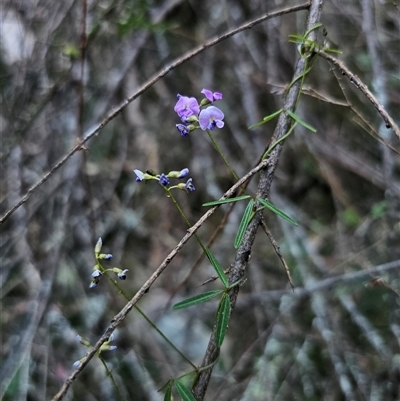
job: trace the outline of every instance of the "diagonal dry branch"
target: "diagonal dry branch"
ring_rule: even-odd
[[[400,275],[400,260],[393,260],[393,261],[369,268],[336,275],[319,280],[301,287],[296,287],[296,293],[291,294],[286,290],[270,290],[261,292],[257,294],[242,294],[240,302],[240,307],[245,308],[249,307],[254,302],[267,299],[279,299],[284,295],[289,295],[298,298],[304,297],[318,291],[328,291],[333,289],[339,285],[351,285],[358,282],[362,282],[372,277],[375,278],[382,274],[398,271]],[[392,291],[397,294],[397,290],[383,283],[382,285],[388,288]]]
[[[284,141],[279,140],[290,130],[293,121],[287,113],[281,113],[272,138],[272,146],[279,142],[271,152],[268,157],[265,169],[261,170],[257,193],[257,197],[268,198],[273,178],[282,150]],[[244,275],[246,266],[250,258],[252,247],[258,227],[262,219],[262,212],[258,212],[247,228],[245,235],[241,244],[237,251],[234,262],[231,265],[229,275],[229,282],[232,284],[239,281]],[[201,372],[198,376],[192,390],[192,392],[197,401],[201,401],[204,398],[212,372],[212,368],[219,355],[220,350],[216,343],[216,334],[217,322],[214,322],[214,326],[204,358],[201,367],[211,366],[210,368]],[[288,91],[285,97],[283,109],[286,110],[294,111],[296,106],[297,100],[301,90],[301,81],[297,78],[303,75],[307,67],[307,62],[304,58],[300,58],[297,62],[293,77],[293,84]],[[312,0],[310,6],[306,29],[309,30],[319,22],[322,8],[323,0]],[[235,306],[239,287],[235,286],[230,292],[231,311]],[[312,31],[308,37],[311,41],[316,39],[316,32]]]
[[[321,50],[316,52],[322,57],[333,64],[340,69],[341,73],[349,78],[350,82],[354,84],[366,97],[370,101],[381,116],[385,123],[387,128],[391,128],[400,141],[400,129],[391,116],[387,112],[384,107],[371,92],[365,84],[361,81],[359,77],[350,71],[344,64],[344,63],[327,53]]]
[[[59,401],[65,396],[69,388],[92,358],[93,358],[103,343],[108,340],[115,329],[125,318],[134,306],[148,291],[151,286],[159,277],[182,248],[204,223],[215,211],[219,205],[210,209],[189,229],[187,233],[169,254],[145,283],[142,286],[133,297],[112,320],[109,326],[94,346],[81,361],[80,365],[67,379],[57,394],[53,397],[52,401]],[[227,191],[219,200],[226,199],[234,195],[241,186],[245,184],[248,180],[261,170],[265,168],[269,162],[267,158],[252,169]]]
[[[269,19],[281,16],[290,13],[308,9],[310,5],[310,1],[296,6],[290,7],[274,12],[266,14],[250,22],[246,23],[235,29],[231,30],[224,34],[207,42],[182,56],[171,63],[165,68],[151,78],[137,91],[125,100],[121,105],[116,108],[99,124],[81,140],[47,173],[35,184],[31,187],[23,197],[0,218],[0,226],[22,205],[27,202],[31,195],[40,187],[60,168],[76,153],[81,150],[85,149],[84,145],[93,137],[99,133],[102,129],[122,112],[127,106],[175,68],[206,50],[227,39],[245,30],[250,29],[256,25]]]

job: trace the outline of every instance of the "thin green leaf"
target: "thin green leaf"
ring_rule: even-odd
[[[308,37],[308,36],[312,31],[317,29],[323,25],[322,23],[318,23],[312,27],[308,30],[306,32],[304,36],[307,37]]]
[[[250,126],[248,129],[253,129],[251,128],[257,127],[261,125],[266,123],[274,118],[280,114],[283,110],[284,109],[281,109],[277,111],[263,118],[264,119],[260,122]]]
[[[285,91],[287,93],[292,86],[299,80],[306,76],[311,70],[311,67],[309,67],[301,74],[295,78],[293,80],[290,84]]]
[[[264,206],[282,218],[286,220],[292,224],[296,226],[298,225],[294,220],[282,211],[268,201],[265,200],[261,198],[257,198],[258,201]]]
[[[328,48],[324,48],[323,50],[328,53],[331,53],[342,54],[342,51],[337,49]]]
[[[229,287],[229,283],[228,279],[221,266],[209,248],[205,248],[206,254],[212,265],[216,271],[216,272],[223,284],[225,288]]]
[[[280,114],[283,110],[284,109],[281,109],[271,114],[270,115],[263,118],[263,121],[266,122],[271,120]]]
[[[303,43],[306,39],[306,37],[301,35],[296,35],[292,34],[287,36],[290,38],[289,42],[294,43]]]
[[[176,303],[173,307],[174,310],[181,309],[196,305],[202,303],[206,302],[216,297],[221,294],[224,290],[212,290],[214,291],[209,291],[192,297],[178,303]]]
[[[190,390],[184,385],[178,381],[176,381],[175,384],[176,389],[183,401],[196,401],[196,400]]]
[[[230,285],[228,289],[234,288],[234,287],[239,285],[243,283],[243,282],[247,280],[246,278],[244,278],[237,280],[237,281]]]
[[[225,199],[223,200],[219,200],[208,202],[202,205],[202,206],[206,207],[207,206],[213,206],[222,204],[231,203],[239,201],[244,200],[251,198],[251,196],[249,195],[243,195],[238,197]]]
[[[234,244],[235,249],[237,249],[240,245],[242,241],[247,227],[251,220],[254,203],[254,199],[251,199],[248,204],[245,210],[237,232]]]
[[[313,127],[307,123],[302,120],[301,118],[291,111],[289,110],[287,110],[287,112],[293,119],[306,128],[315,133],[318,131]]]
[[[166,390],[164,397],[164,401],[171,401],[172,391],[172,389],[171,384],[169,384]]]
[[[216,341],[217,346],[221,348],[228,326],[229,319],[230,313],[230,300],[229,296],[226,292],[221,300],[218,310],[217,315]]]

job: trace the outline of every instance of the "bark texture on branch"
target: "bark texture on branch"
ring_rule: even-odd
[[[262,217],[262,212],[258,212],[248,227],[242,242],[231,265],[229,275],[229,281],[232,285],[244,276],[245,269],[250,257],[252,248],[258,227],[260,225]],[[280,142],[268,156],[268,163],[265,169],[261,170],[257,193],[257,197],[268,198],[273,178],[283,147],[284,142]],[[212,366],[210,368],[200,373],[192,390],[194,397],[199,401],[203,400],[209,383],[212,371]],[[215,338],[216,326],[215,322],[206,352],[201,367],[212,365],[217,359],[219,355],[219,349],[216,344]],[[292,121],[291,117],[285,113],[281,113],[271,141],[271,146],[286,134],[291,127]],[[320,20],[323,0],[316,0],[311,2],[310,8],[308,13],[307,30],[316,25]],[[294,111],[296,106],[297,99],[301,88],[301,83],[299,79],[289,90],[285,98],[283,109]],[[300,58],[297,62],[293,76],[294,79],[302,74],[306,69],[306,59]],[[230,292],[231,310],[235,307],[239,287],[235,286]],[[316,32],[314,31],[309,34],[309,39],[316,40]]]

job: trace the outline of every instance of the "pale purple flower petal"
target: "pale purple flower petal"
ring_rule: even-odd
[[[213,92],[207,89],[204,89],[200,92],[203,94],[204,94],[207,99],[212,103],[217,100],[223,99],[221,98],[223,97],[222,93],[218,92]]]
[[[181,135],[181,136],[185,137],[189,134],[190,130],[189,129],[186,125],[182,124],[176,124],[176,128],[177,128]]]
[[[207,129],[212,130],[216,127],[221,128],[224,126],[224,122],[222,121],[224,117],[224,113],[221,110],[214,106],[209,106],[208,108],[204,109],[200,112],[199,119],[200,128],[203,130]]]
[[[133,170],[137,177],[136,180],[138,182],[142,182],[144,179],[144,173],[141,171],[136,169],[134,170]]]
[[[189,169],[187,168],[182,169],[179,173],[179,174],[177,178],[182,178],[186,177],[189,173]]]
[[[163,173],[162,173],[159,179],[159,183],[164,186],[169,185],[170,182],[167,176]]]
[[[197,100],[193,97],[190,98],[186,96],[180,96],[174,108],[174,110],[178,115],[180,117],[188,117],[192,115],[198,115],[200,111],[200,108]]]

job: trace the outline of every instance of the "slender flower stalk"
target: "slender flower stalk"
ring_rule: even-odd
[[[222,128],[224,125],[224,114],[221,110],[214,106],[214,102],[222,99],[223,94],[219,92],[213,92],[208,89],[204,89],[200,92],[205,96],[199,104],[196,98],[178,95],[178,100],[173,110],[178,114],[183,124],[177,124],[176,127],[183,137],[188,136],[190,132],[198,128],[206,132],[211,140],[214,147],[220,155],[235,179],[238,180],[238,177],[220,148],[211,133],[216,128]],[[187,191],[192,191],[194,187],[188,181],[187,185],[184,189]],[[201,107],[208,106],[205,108]],[[212,104],[211,106],[207,105]]]
[[[109,376],[111,380],[115,389],[118,394],[120,400],[125,401],[126,401],[126,399],[122,393],[122,392],[116,381],[112,372],[108,367],[108,366],[105,361],[101,355],[98,356],[106,371],[108,378]]]
[[[156,325],[144,312],[138,305],[132,305],[135,309],[148,323],[183,359],[195,369],[198,370],[195,364],[175,346],[165,335]],[[116,288],[119,293],[129,302],[130,298],[123,288],[119,285],[118,281],[109,275],[109,271],[105,271],[104,274]]]
[[[214,137],[209,129],[206,129],[206,131],[213,144],[214,147],[218,153],[219,153],[223,160],[226,165],[236,180],[240,180],[239,179],[237,175],[226,158],[222,151],[215,140]]]
[[[169,188],[165,188],[165,189],[167,193],[167,197],[169,197],[172,201],[184,220],[190,229],[192,226],[189,220],[176,199],[173,195]],[[197,234],[194,234],[194,236],[205,253],[206,249],[206,248]]]

